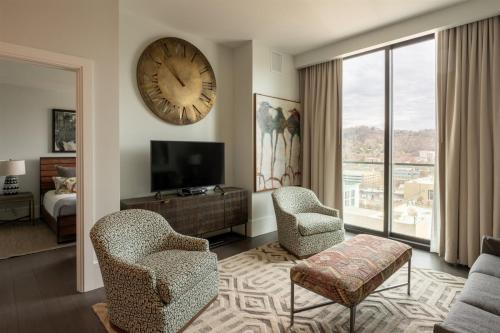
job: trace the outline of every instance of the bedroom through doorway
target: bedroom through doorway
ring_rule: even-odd
[[[30,62],[4,58],[0,58],[0,231],[0,260],[68,247],[72,248],[76,253],[76,237],[77,191],[78,186],[76,166],[77,144],[76,134],[77,122],[77,74],[73,71]]]

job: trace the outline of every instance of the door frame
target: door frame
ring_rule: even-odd
[[[76,73],[76,137],[77,151],[76,155],[77,177],[80,184],[77,188],[76,233],[76,283],[77,291],[82,292],[88,291],[102,286],[102,280],[89,236],[89,232],[95,220],[95,197],[94,130],[94,119],[95,113],[93,83],[94,77],[94,64],[92,60],[9,43],[0,42],[0,57],[20,61],[43,65],[58,69],[68,70]]]

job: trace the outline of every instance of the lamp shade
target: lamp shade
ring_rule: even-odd
[[[9,161],[2,160],[4,161],[0,161],[0,176],[12,176],[23,175],[26,173],[25,166],[25,161],[23,160],[7,160]]]

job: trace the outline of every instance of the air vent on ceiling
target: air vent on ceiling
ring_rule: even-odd
[[[273,51],[272,53],[271,51],[271,71],[274,72],[281,73],[282,71],[283,58],[282,54],[278,53]]]

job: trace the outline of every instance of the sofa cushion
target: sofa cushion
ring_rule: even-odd
[[[460,301],[457,301],[452,307],[445,321],[443,326],[449,330],[455,332],[460,333],[464,332],[485,333],[497,332],[500,325],[500,316],[488,312],[476,307]]]
[[[469,274],[470,275],[475,272],[493,276],[500,278],[500,257],[495,256],[490,254],[481,254],[471,267]]]
[[[297,219],[299,232],[303,236],[313,235],[323,233],[336,231],[342,229],[342,221],[338,218],[327,215],[320,214],[316,213],[299,213],[295,215]]]
[[[149,268],[155,273],[157,290],[160,297],[165,303],[169,303],[181,297],[201,281],[209,274],[217,270],[217,258],[216,254],[209,252],[175,250],[167,250],[148,255],[137,263]]]
[[[459,300],[470,305],[477,307],[483,310],[500,316],[500,279],[496,277],[476,272],[476,273],[470,275],[468,280],[462,292],[459,297]]]

